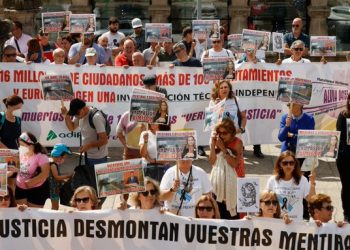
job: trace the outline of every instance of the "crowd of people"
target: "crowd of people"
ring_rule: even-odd
[[[210,107],[225,99],[231,108],[212,132],[208,142],[210,148],[208,160],[213,169],[210,176],[199,166],[193,165],[194,155],[207,156],[203,147],[194,145],[194,138],[189,137],[184,155],[188,155],[188,159],[178,160],[173,167],[170,162],[156,161],[156,131],[170,131],[172,126],[159,124],[142,124],[129,120],[129,110],[123,114],[115,131],[124,149],[122,158],[125,160],[143,157],[147,162],[144,172],[145,191],[122,196],[121,209],[156,209],[163,212],[170,212],[178,215],[199,218],[232,220],[253,217],[237,212],[237,178],[245,178],[245,169],[243,156],[244,148],[240,135],[244,133],[247,122],[245,109],[234,94],[230,79],[235,79],[234,64],[228,68],[227,77],[214,83],[210,103]],[[185,66],[190,67],[201,67],[204,58],[227,57],[234,58],[232,51],[226,49],[222,27],[219,28],[219,36],[209,37],[212,48],[200,49],[202,43],[192,38],[192,28],[186,27],[183,31],[183,40],[179,42],[146,43],[142,20],[136,18],[131,21],[134,32],[131,36],[126,36],[119,31],[119,20],[113,16],[109,20],[109,30],[96,40],[93,33],[71,34],[50,42],[49,34],[39,31],[37,39],[23,33],[21,22],[13,22],[12,36],[5,44],[1,57],[3,62],[31,63],[87,65],[125,67],[155,67],[167,61],[169,67]],[[282,115],[278,137],[282,144],[281,153],[276,161],[273,174],[269,179],[265,191],[261,193],[259,202],[260,210],[256,217],[283,219],[286,224],[307,219],[314,220],[318,226],[331,220],[333,209],[330,198],[325,194],[316,194],[316,173],[301,173],[301,166],[304,159],[296,159],[295,155],[298,129],[315,129],[315,122],[312,115],[303,112],[303,106],[291,102],[288,114]],[[25,109],[25,103],[19,96],[13,95],[4,99],[5,111],[0,114],[5,120],[0,126],[0,148],[19,149],[21,167],[16,171],[8,171],[8,193],[0,197],[0,207],[26,206],[31,207],[43,207],[47,199],[52,199],[52,209],[59,209],[59,184],[69,180],[71,175],[61,175],[59,170],[65,159],[72,151],[64,144],[56,144],[49,155],[45,149],[31,132],[22,130],[19,110]],[[86,168],[91,180],[95,180],[94,165],[107,162],[108,150],[108,131],[104,113],[89,106],[82,99],[73,99],[68,108],[62,106],[61,111],[68,131],[73,131],[80,128],[81,134],[79,153],[85,154]],[[337,163],[342,185],[342,202],[344,213],[344,221],[350,221],[350,201],[345,197],[350,188],[347,181],[350,150],[346,135],[346,119],[350,119],[350,96],[349,94],[346,108],[338,117],[337,130],[341,131],[339,152]],[[308,55],[309,37],[302,32],[302,20],[297,18],[293,21],[292,32],[285,35],[285,55],[290,57],[278,63],[309,63],[309,60],[302,57]],[[92,182],[90,186],[81,186],[76,189],[69,203],[78,211],[100,209],[101,202],[96,194],[96,183]],[[265,63],[256,57],[256,48],[246,48],[243,56],[236,63]],[[156,75],[143,78],[144,88],[166,94],[166,90],[156,86]],[[159,105],[159,114],[155,121],[168,121],[167,106],[165,101]],[[254,153],[257,158],[264,158],[260,145],[254,145]],[[133,176],[131,183],[141,179]]]

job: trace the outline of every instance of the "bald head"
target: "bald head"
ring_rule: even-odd
[[[134,52],[132,56],[133,67],[134,66],[141,66],[141,67],[145,66],[145,60],[143,54],[140,52]]]
[[[135,47],[134,43],[131,39],[127,39],[127,41],[126,39],[123,45],[124,54],[127,56],[131,56],[135,51]]]
[[[292,23],[292,31],[294,35],[297,34],[299,35],[300,34],[302,30],[303,22],[301,18],[295,18]]]

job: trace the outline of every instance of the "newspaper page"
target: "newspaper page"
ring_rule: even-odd
[[[323,56],[325,57],[336,56],[336,36],[311,36],[310,39],[310,56]]]
[[[280,77],[279,80],[277,99],[283,102],[289,102],[296,103],[302,105],[307,105],[310,103],[312,92],[312,81],[310,80],[298,78]]]
[[[204,127],[204,131],[212,131],[214,130],[216,125],[222,121],[225,108],[225,104],[226,98],[215,105],[210,107],[205,108],[205,116]]]
[[[232,74],[234,74],[234,60],[233,58],[225,57],[215,57],[213,58],[203,58],[203,69],[204,79],[208,81],[215,80],[226,79],[229,73],[231,68]]]
[[[118,194],[134,192],[140,192],[145,190],[144,183],[144,179],[143,168],[146,163],[140,158],[136,159],[121,161],[112,162],[100,164],[95,165],[96,180],[97,186],[98,197],[104,197]]]
[[[228,49],[230,49],[231,50],[233,54],[237,55],[245,53],[242,47],[242,34],[229,34],[227,38]]]
[[[337,158],[339,145],[340,135],[340,131],[316,130],[298,130],[298,136],[296,152],[296,158],[307,158],[318,157]]]
[[[157,156],[157,160],[164,161],[172,161],[182,159],[197,159],[198,156],[197,152],[197,140],[196,131],[157,131],[156,134]]]
[[[42,23],[43,33],[48,33],[69,32],[70,28],[70,18],[71,12],[69,11],[64,11],[60,12],[50,12],[42,13]]]
[[[94,33],[96,30],[96,18],[95,14],[71,14],[70,17],[70,33]]]
[[[242,36],[242,48],[245,49],[250,48],[254,48],[257,50],[261,50],[265,51],[269,50],[270,38],[271,34],[270,32],[253,30],[245,29],[243,29]]]
[[[283,42],[283,33],[272,32],[272,43],[273,51],[276,52],[280,53],[284,53]]]
[[[43,93],[44,100],[70,100],[74,99],[74,94],[71,79],[69,75],[46,75],[41,78],[41,85]]]
[[[207,39],[212,36],[219,38],[220,36],[220,20],[193,20],[192,23],[193,38],[196,39],[203,39],[203,40]]]
[[[3,196],[7,195],[7,164],[5,163],[0,163],[0,195]]]
[[[172,40],[172,24],[170,23],[146,23],[145,25],[145,29],[146,41],[149,42],[171,42]]]
[[[19,152],[18,150],[10,149],[0,149],[0,163],[4,163],[7,164],[9,172],[10,171],[18,171],[20,167]]]

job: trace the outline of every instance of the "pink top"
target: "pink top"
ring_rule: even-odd
[[[20,154],[20,170],[17,176],[17,186],[23,189],[28,189],[30,188],[26,187],[25,182],[26,181],[35,177],[35,173],[38,167],[42,168],[41,167],[45,164],[49,164],[49,158],[44,154],[39,153],[38,154],[34,154],[34,155],[29,157],[25,155]],[[41,186],[44,182],[44,181],[40,183],[39,183],[33,187],[32,188]]]

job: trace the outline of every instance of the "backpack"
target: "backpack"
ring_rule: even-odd
[[[5,112],[1,111],[3,112],[0,112],[0,117],[1,115],[0,122],[0,130],[2,129],[2,125],[3,126],[5,122],[6,116]],[[14,117],[16,118],[16,124],[19,124],[17,125],[21,126],[21,121],[20,117],[16,117],[18,116]]]
[[[96,113],[99,112],[101,113],[105,120],[105,129],[107,136],[109,136],[111,131],[111,127],[108,121],[108,117],[107,116],[103,111],[96,108],[93,108],[91,112],[89,114],[88,121],[89,119],[89,124],[91,128],[96,129],[96,128],[93,122],[93,118]]]

